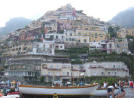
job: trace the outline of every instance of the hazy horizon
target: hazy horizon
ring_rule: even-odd
[[[23,17],[25,18],[34,20],[37,19],[43,15],[48,11],[52,10],[56,10],[58,8],[67,4],[71,4],[77,10],[83,10],[85,14],[89,15],[87,16],[92,16],[96,18],[101,18],[99,19],[103,21],[107,21],[109,20],[121,11],[128,9],[126,8],[134,7],[134,0],[98,0],[100,1],[94,0],[93,1],[91,0],[56,0],[57,1],[51,0],[4,0],[0,1],[0,27],[4,26],[10,19],[17,17]]]

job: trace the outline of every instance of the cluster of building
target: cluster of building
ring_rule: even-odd
[[[129,71],[126,65],[122,62],[95,62],[97,61],[82,63],[84,64],[71,64],[69,59],[67,57],[63,56],[57,56],[31,55],[22,55],[20,56],[15,56],[14,58],[7,60],[9,61],[5,64],[8,66],[10,66],[5,70],[5,74],[7,78],[14,79],[14,77],[17,79],[22,80],[24,79],[28,81],[34,80],[38,80],[40,77],[44,77],[44,79],[46,82],[57,81],[70,81],[72,78],[77,79],[78,79],[82,77],[114,77],[125,78],[129,78]]]
[[[128,43],[126,37],[126,33],[127,35],[126,29],[122,28],[117,32],[118,38],[109,39],[110,36],[108,32],[108,27],[111,25],[107,23],[86,15],[87,14],[84,14],[82,10],[77,10],[70,5],[68,3],[67,5],[60,8],[55,11],[50,11],[46,13],[46,14],[36,21],[34,21],[30,24],[24,28],[16,30],[16,31],[9,34],[7,46],[3,53],[4,55],[8,55],[29,54],[40,54],[55,55],[55,50],[64,50],[71,47],[78,45],[86,45],[91,50],[97,49],[106,51],[108,53],[115,52],[119,54],[124,52],[126,53],[130,52],[128,50]]]
[[[8,37],[4,43],[0,44],[2,48],[2,55],[10,57],[5,60],[5,66],[7,66],[5,73],[6,77],[10,77],[13,79],[14,76],[18,76],[20,78],[24,78],[29,80],[33,80],[41,76],[45,77],[45,81],[49,81],[53,79],[56,80],[62,80],[71,79],[71,77],[78,78],[84,73],[84,75],[89,77],[94,76],[108,76],[125,77],[129,77],[129,72],[126,66],[123,62],[88,62],[81,64],[71,64],[69,59],[64,55],[60,56],[56,55],[56,50],[65,50],[71,47],[75,47],[80,46],[80,47],[85,46],[89,48],[89,50],[100,50],[105,51],[109,53],[115,52],[119,54],[124,53],[129,53],[128,47],[128,43],[126,37],[127,32],[125,28],[120,28],[117,33],[117,38],[111,38],[108,32],[108,28],[110,24],[88,16],[84,14],[82,10],[77,10],[68,4],[60,8],[55,11],[49,11],[42,17],[21,29],[16,30],[16,31],[9,34]]]

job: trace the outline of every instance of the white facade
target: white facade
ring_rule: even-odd
[[[66,40],[65,41],[69,43],[73,43],[71,42],[75,43],[77,41],[78,37],[73,35],[75,34],[75,31],[74,30],[65,30],[64,32],[66,36]]]
[[[107,42],[107,53],[110,53],[114,51],[115,52],[118,54],[124,53],[128,53],[129,52],[128,47],[128,43],[127,39],[114,39],[116,40]]]
[[[39,54],[50,55],[54,55],[55,54],[55,50],[54,41],[45,41],[44,39],[43,43],[41,42],[37,43],[33,43],[33,46],[31,52],[27,53],[30,54]]]
[[[56,62],[54,63],[50,62],[42,64],[41,69],[41,76],[43,76],[47,78],[47,81],[49,77],[50,78],[54,79],[54,81],[59,81],[57,80],[61,81],[65,79],[69,79],[70,80],[72,78],[80,78],[82,76],[86,76],[90,77],[94,76],[111,77],[119,77],[124,78],[129,77],[129,71],[126,65],[122,62],[97,62],[93,61],[95,62],[90,62],[80,65],[78,64],[74,65],[70,63],[56,63]]]
[[[64,42],[66,37],[64,33],[62,34],[58,34],[60,33],[52,32],[54,33],[49,33],[45,34],[45,38],[47,39],[54,40],[56,42]]]
[[[126,78],[124,77],[129,77],[129,71],[126,65],[122,62],[97,62],[93,61],[95,62],[90,62],[86,63],[83,65],[85,70],[85,75],[90,77],[93,76],[112,76]]]
[[[71,74],[72,70],[71,72],[71,63],[58,63],[54,62],[56,63],[49,62],[51,63],[46,63],[42,64],[41,69],[41,76],[42,76],[46,77],[46,81],[48,81],[48,78],[53,78],[54,81],[61,81],[63,79],[70,79],[71,77],[72,72]]]
[[[89,42],[90,50],[97,49],[101,49],[102,48],[101,43],[102,42]]]
[[[65,79],[71,80],[69,79],[73,78],[79,78],[82,72],[81,71],[81,66],[80,68],[81,65],[76,64],[78,65],[73,65],[70,63],[63,63],[53,62],[55,63],[51,62],[46,63],[42,64],[41,69],[41,76],[42,76],[46,77],[46,81],[50,80],[48,79],[51,78],[55,81],[61,81]]]

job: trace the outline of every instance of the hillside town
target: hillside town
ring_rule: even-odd
[[[133,30],[131,30],[101,21],[93,17],[85,15],[82,10],[77,10],[69,4],[66,5],[61,7],[54,11],[49,11],[40,18],[34,21],[28,25],[22,28],[10,33],[5,39],[0,42],[1,62],[1,78],[6,79],[15,80],[19,80],[23,81],[25,80],[29,81],[40,80],[41,77],[44,77],[44,81],[48,82],[52,81],[68,81],[72,78],[79,78],[82,74],[86,77],[98,76],[103,77],[103,76],[107,77],[111,77],[130,78],[129,70],[127,66],[124,62],[120,61],[113,62],[111,61],[97,61],[94,59],[91,61],[88,60],[87,54],[91,51],[99,51],[107,53],[105,54],[110,54],[114,53],[119,54],[125,53],[126,55],[131,53],[128,48],[128,41],[126,37],[128,35],[133,35]],[[76,64],[71,62],[75,59],[70,59],[67,51],[72,49],[78,48],[82,49],[82,48],[86,47],[88,53],[84,53],[80,54],[80,63],[76,61]],[[110,32],[110,27],[117,32],[113,36]]]
[[[106,95],[111,96],[125,96],[125,92],[126,88],[131,87],[131,81],[134,88],[134,85],[131,79],[134,79],[134,53],[134,47],[132,46],[134,41],[134,29],[125,27],[102,21],[98,18],[86,15],[82,10],[78,10],[74,8],[71,4],[67,4],[64,6],[62,6],[56,10],[51,11],[47,11],[43,16],[27,25],[23,28],[20,28],[14,31],[9,33],[7,36],[3,36],[0,40],[0,89],[2,89],[4,95],[10,93],[9,88],[15,88],[14,91],[16,90],[18,95],[24,98],[33,98],[33,94],[35,98],[44,98],[43,94],[44,95],[51,95],[51,97],[56,98],[66,95],[71,97],[65,97],[68,98],[73,98],[72,95],[87,96],[83,98],[85,98],[94,95],[101,96],[105,96],[102,98],[106,98]],[[112,85],[116,86],[114,90],[109,93],[107,88]],[[109,97],[112,98],[126,98],[124,97]]]

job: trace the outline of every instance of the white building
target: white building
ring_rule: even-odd
[[[38,54],[51,55],[55,55],[55,44],[54,43],[56,42],[52,41],[47,41],[45,40],[42,42],[33,43],[32,48],[33,49],[29,52],[27,53],[30,54],[37,54],[40,55]]]
[[[89,62],[81,65],[77,64],[66,63],[56,62],[49,62],[42,64],[41,69],[41,76],[45,77],[45,81],[69,81],[73,78],[77,79],[81,77],[81,75],[89,77],[95,76],[98,77],[96,76],[107,77],[118,77],[125,78],[129,77],[129,71],[126,65],[122,62],[97,62],[93,61],[95,62]]]
[[[102,49],[102,44],[106,43],[104,42],[100,42],[102,41],[98,42],[89,42],[90,51],[91,50],[98,49]]]
[[[129,52],[128,47],[128,43],[127,39],[115,39],[114,41],[110,40],[112,41],[107,42],[107,47],[106,45],[107,51],[107,53],[116,52],[118,54],[124,53],[128,53]]]
[[[56,42],[64,42],[66,38],[65,34],[64,33],[62,34],[54,32],[53,33],[49,33],[45,34],[45,39],[54,40]]]
[[[124,77],[129,77],[129,71],[126,65],[122,62],[99,62],[93,61],[95,62],[89,62],[84,64],[83,66],[85,70],[85,75],[90,77],[93,76],[106,76],[119,77],[126,78]]]
[[[66,37],[66,40],[64,40],[68,43],[76,43],[78,38],[78,36],[75,36],[75,31],[73,30],[64,30],[64,33]]]
[[[83,71],[81,68],[81,65],[77,64],[73,65],[72,64],[68,62],[69,63],[65,62],[67,63],[59,62],[49,62],[42,64],[41,69],[41,76],[45,77],[45,81],[53,81],[51,80],[56,81],[69,81],[73,78],[78,78],[82,75],[80,74],[84,72]]]
[[[54,62],[49,62],[51,63],[46,63],[42,64],[41,69],[41,76],[44,76],[45,77],[45,81],[53,81],[51,80],[56,81],[60,81],[65,79],[70,80],[71,78],[71,63],[63,63],[59,62],[61,63],[57,62],[52,63]]]

